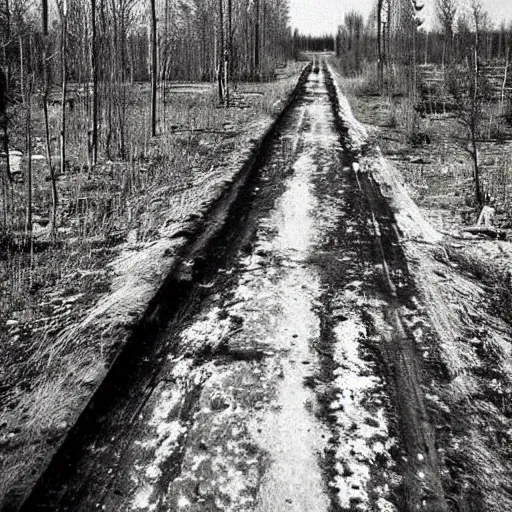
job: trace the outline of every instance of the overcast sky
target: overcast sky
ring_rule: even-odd
[[[290,5],[292,24],[293,28],[297,27],[301,32],[316,35],[328,32],[334,32],[346,13],[352,10],[356,10],[367,16],[376,0],[290,0]],[[490,13],[494,21],[501,23],[501,20],[512,21],[512,0],[482,0],[485,7]],[[432,22],[434,18],[434,8],[435,0],[425,0],[426,7],[425,9],[427,18]]]

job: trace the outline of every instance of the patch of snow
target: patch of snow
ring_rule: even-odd
[[[311,213],[316,204],[315,198],[312,192],[311,185],[309,178],[315,165],[311,153],[305,153],[298,158],[293,166],[295,173],[292,180],[290,180],[286,191],[281,197],[274,213],[274,221],[279,227],[279,235],[277,242],[280,251],[286,254],[293,250],[305,255],[312,243],[312,235],[314,219]]]
[[[138,510],[151,512],[156,510],[156,504],[151,504],[150,501],[153,490],[150,486],[146,485],[138,492],[132,504],[132,510]]]
[[[179,508],[184,508],[190,506],[191,504],[190,500],[183,496],[180,496],[180,497],[177,504]]]
[[[333,360],[340,366],[335,370],[335,381],[338,397],[334,404],[336,417],[341,436],[336,453],[338,475],[335,479],[335,485],[340,490],[338,497],[341,507],[349,509],[352,500],[356,500],[362,507],[367,507],[371,500],[368,489],[371,478],[371,468],[375,463],[377,455],[385,454],[390,462],[389,450],[396,443],[390,436],[386,414],[383,407],[368,409],[368,397],[377,396],[381,393],[382,381],[374,373],[367,362],[360,357],[361,342],[367,334],[366,328],[358,317],[352,316],[346,320],[337,324],[334,330],[336,341]],[[379,498],[385,507],[387,495],[383,492]]]
[[[389,501],[382,497],[381,497],[377,500],[376,504],[377,508],[377,512],[397,512],[397,508],[391,503]]]
[[[156,510],[156,503],[150,503],[158,479],[162,476],[162,467],[176,449],[180,436],[186,431],[186,427],[178,420],[172,419],[175,411],[183,397],[183,392],[177,387],[172,389],[162,389],[156,400],[151,416],[147,423],[151,433],[146,435],[144,441],[137,441],[133,444],[144,454],[150,454],[150,463],[142,465],[138,464],[132,477],[137,482],[135,495],[132,501],[132,510]]]
[[[182,332],[180,336],[182,340],[182,346],[193,348],[203,348],[208,345],[213,346],[219,345],[226,337],[229,333],[230,327],[230,322],[228,318],[220,319],[221,308],[215,307],[208,310],[207,314],[202,318],[195,322]]]

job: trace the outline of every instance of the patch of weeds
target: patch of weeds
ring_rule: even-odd
[[[436,252],[434,256],[439,261],[446,263],[453,262],[457,263],[459,270],[468,275],[468,274],[485,284],[488,288],[490,297],[489,302],[489,312],[494,315],[502,319],[512,326],[512,273],[509,271],[504,272],[490,267],[486,260],[455,250],[448,246],[446,246]]]

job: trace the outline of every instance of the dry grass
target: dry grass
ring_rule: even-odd
[[[442,249],[451,262],[455,263],[460,271],[480,281],[486,285],[489,293],[489,300],[487,304],[487,308],[489,313],[501,318],[510,325],[512,326],[512,264],[510,261],[510,254],[504,253],[496,250],[492,261],[486,253],[479,251],[477,246],[475,249],[465,247],[463,250],[456,248],[449,244],[445,244]]]
[[[499,285],[500,270],[472,254],[468,254],[458,244],[446,243],[442,245],[426,246],[407,244],[406,251],[418,291],[426,308],[426,316],[435,333],[428,345],[428,356],[424,363],[424,371],[428,376],[429,410],[438,429],[437,443],[441,460],[453,473],[445,475],[448,497],[465,507],[474,502],[482,512],[507,512],[512,505],[512,501],[504,483],[509,480],[512,473],[511,454],[504,447],[510,443],[512,428],[512,410],[509,405],[512,394],[512,332],[509,325],[497,316],[493,306],[494,287]],[[436,375],[435,368],[444,368],[443,376]]]

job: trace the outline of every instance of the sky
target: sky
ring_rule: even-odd
[[[371,10],[376,0],[290,0],[290,9],[292,26],[299,29],[302,33],[316,35],[335,32],[336,28],[343,20],[345,14],[353,9],[367,16]],[[512,21],[512,0],[482,0],[485,8],[491,15],[492,19],[499,24],[503,20]],[[435,0],[424,0],[426,5],[425,10],[429,27],[435,22]]]

